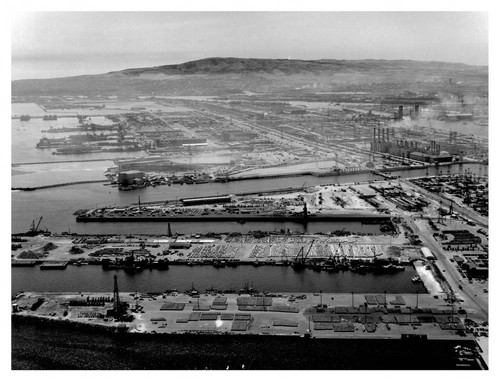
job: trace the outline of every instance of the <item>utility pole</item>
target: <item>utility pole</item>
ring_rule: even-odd
[[[114,298],[114,310],[115,318],[117,318],[119,313],[120,304],[119,295],[118,284],[117,280],[117,276],[115,273],[114,278],[114,288],[113,292]]]

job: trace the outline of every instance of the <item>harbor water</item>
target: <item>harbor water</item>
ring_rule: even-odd
[[[118,223],[114,224],[76,223],[73,213],[79,209],[90,209],[99,207],[127,205],[138,201],[139,195],[142,202],[173,200],[184,198],[228,194],[234,194],[252,191],[257,193],[271,190],[302,187],[305,181],[307,186],[348,183],[382,179],[372,173],[323,177],[316,177],[311,175],[273,179],[249,180],[224,183],[210,183],[194,185],[180,185],[149,187],[132,191],[120,191],[115,187],[106,186],[101,183],[85,184],[38,190],[31,192],[18,191],[12,192],[12,233],[27,231],[32,220],[43,216],[42,228],[47,228],[53,232],[69,231],[80,233],[98,233],[115,234],[136,232],[141,233],[164,234],[167,227],[162,223]],[[224,228],[230,227],[230,231],[244,232],[265,228],[268,232],[288,228],[293,231],[318,232],[330,232],[340,228],[328,225],[320,228],[309,223],[307,227],[293,224],[287,225],[271,223],[267,225],[258,222],[259,228],[249,223],[243,225],[210,222],[212,223],[192,223],[192,231],[179,225],[176,232],[183,233],[229,232]],[[479,164],[463,164],[450,167],[450,173],[478,172]],[[426,176],[426,169],[404,170],[392,173],[403,178]],[[438,175],[440,170],[445,175],[448,170],[443,167],[437,168],[432,167],[428,169],[429,175]],[[59,173],[61,178],[53,179],[54,183],[64,182],[64,174]],[[483,174],[487,171],[483,167]]]
[[[331,273],[308,270],[296,273],[292,268],[265,266],[261,267],[243,266],[219,269],[209,266],[173,266],[165,271],[145,270],[132,276],[122,271],[105,271],[99,266],[90,266],[78,267],[70,266],[64,271],[42,271],[37,267],[12,268],[12,292],[27,291],[111,291],[113,275],[118,274],[121,291],[161,291],[171,288],[182,290],[191,289],[191,281],[195,287],[201,290],[213,287],[219,289],[240,289],[245,282],[252,283],[256,289],[274,292],[373,292],[410,293],[425,290],[421,284],[413,284],[410,279],[416,274],[411,266],[406,271],[387,275],[361,274],[350,272]],[[137,201],[139,195],[142,202],[164,201],[192,197],[240,193],[252,191],[258,193],[273,190],[318,185],[351,183],[382,179],[378,176],[371,173],[325,177],[302,176],[274,179],[265,179],[191,185],[179,185],[151,187],[129,192],[118,191],[116,187],[106,186],[101,183],[92,183],[52,188],[27,192],[12,191],[11,233],[26,232],[32,221],[43,216],[40,228],[56,232],[68,231],[83,234],[166,234],[167,223],[77,223],[73,214],[77,210],[108,206],[126,205]],[[41,163],[45,164],[12,166],[12,187],[31,187],[72,182],[78,180],[102,180],[104,171],[110,166],[117,153],[98,153],[64,156],[52,155],[51,149],[36,149],[35,145],[43,136],[60,138],[68,134],[50,135],[41,131],[52,127],[74,127],[77,123],[76,118],[60,118],[56,121],[45,121],[33,118],[29,121],[12,120],[12,164]],[[300,223],[250,222],[239,224],[232,222],[209,223],[197,222],[193,223],[172,223],[172,231],[177,233],[244,232],[259,230],[270,231],[288,230],[312,233],[326,233],[343,229],[353,232],[378,233],[378,225],[366,225],[359,222]],[[447,168],[433,168],[426,170],[403,170],[392,174],[403,178],[430,175],[447,174]],[[46,114],[37,104],[13,104],[12,113],[17,115],[26,114],[40,116]],[[463,173],[469,170],[473,173],[485,175],[488,168],[477,165],[455,165],[450,168],[451,173]],[[96,124],[104,122],[104,116],[91,117]],[[59,161],[98,160],[107,161],[61,163]],[[120,156],[140,156],[145,152],[130,152]]]
[[[88,292],[111,292],[113,288],[113,276],[117,274],[120,292],[160,292],[168,289],[189,290],[194,286],[199,291],[210,289],[228,290],[232,289],[238,291],[247,283],[259,291],[278,292],[307,292],[358,293],[409,293],[426,293],[422,284],[412,282],[411,278],[417,274],[411,265],[405,271],[389,274],[361,274],[349,271],[333,273],[327,272],[317,272],[308,269],[298,272],[290,267],[262,266],[256,267],[249,265],[234,267],[216,268],[210,265],[198,266],[171,265],[167,270],[146,269],[134,274],[129,274],[122,270],[104,270],[99,265],[75,266],[70,265],[64,270],[43,271],[36,267],[12,267],[12,295],[19,291],[45,291]]]

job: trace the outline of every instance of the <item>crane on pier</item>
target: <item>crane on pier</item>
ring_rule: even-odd
[[[112,315],[115,319],[115,320],[129,322],[133,320],[133,316],[127,313],[128,303],[120,301],[117,276],[115,273],[114,278],[113,301],[113,309],[108,310],[108,315]]]
[[[26,234],[29,236],[36,236],[38,233],[40,224],[43,217],[44,216],[41,216],[36,226],[35,225],[35,220],[33,220],[29,231]]]
[[[306,254],[304,256],[304,247],[302,247],[299,251],[292,264],[293,269],[303,269],[305,268],[306,260],[308,256],[315,241],[314,239],[313,239]]]

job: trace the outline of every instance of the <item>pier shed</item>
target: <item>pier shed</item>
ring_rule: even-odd
[[[422,247],[421,250],[422,253],[427,260],[435,260],[437,259],[434,254],[430,251],[430,249],[426,247]]]
[[[231,202],[231,198],[228,194],[224,196],[217,196],[209,197],[195,198],[181,199],[183,206],[189,206],[207,204],[218,204],[229,203]]]

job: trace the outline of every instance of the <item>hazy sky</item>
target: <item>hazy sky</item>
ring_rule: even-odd
[[[209,57],[323,59],[404,59],[458,62],[476,65],[488,65],[488,15],[484,12],[243,12],[38,12],[14,14],[12,28],[12,79],[57,77],[75,75],[100,73],[128,68],[164,65]]]

